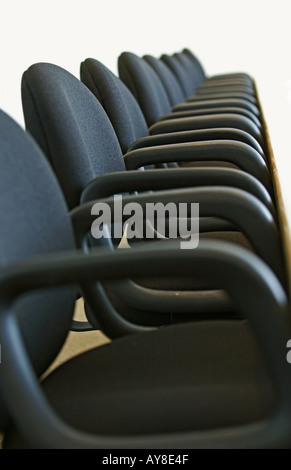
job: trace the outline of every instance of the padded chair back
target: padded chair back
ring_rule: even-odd
[[[97,176],[112,172],[125,170],[121,149],[110,121],[100,103],[83,83],[64,69],[55,65],[46,63],[40,63],[31,66],[23,75],[22,84],[22,101],[26,127],[35,138],[46,154],[58,178],[70,209],[79,205],[82,191],[87,184]]]
[[[40,149],[31,137],[7,115],[0,110],[0,263],[2,268],[28,258],[71,249],[75,247],[72,229],[66,204],[59,186],[47,161]],[[28,352],[37,374],[41,375],[53,361],[63,344],[71,324],[75,300],[77,294],[75,288],[65,288],[26,295],[15,304],[16,313]],[[4,429],[7,418],[4,408],[0,405],[0,430]]]
[[[153,69],[159,77],[167,93],[171,106],[173,106],[184,102],[184,94],[182,90],[181,86],[176,77],[170,68],[161,60],[154,57],[150,55],[146,55],[142,57]]]
[[[100,62],[94,59],[89,58],[81,63],[80,72],[81,80],[91,91],[99,101],[105,110],[113,126],[123,152],[126,153],[130,145],[137,140],[148,135],[148,127],[141,109],[138,103],[133,95],[123,82],[104,65]]]
[[[192,96],[195,92],[195,90],[199,84],[193,82],[192,76],[189,78],[188,72],[180,61],[176,57],[166,54],[161,55],[161,60],[163,60],[176,76],[184,93],[184,100]]]
[[[130,52],[123,52],[118,59],[118,69],[120,78],[130,90],[138,101],[149,127],[154,123],[162,116],[171,112],[171,104],[165,89],[160,79],[153,69],[145,60]]]
[[[201,63],[198,59],[189,48],[184,48],[182,52],[185,55],[191,60],[195,67],[199,72],[200,77],[202,81],[206,79],[207,77],[204,69]]]
[[[199,71],[194,63],[186,54],[182,53],[175,53],[174,56],[181,64],[186,71],[190,80],[191,78],[194,88],[201,86],[204,80],[201,76]]]

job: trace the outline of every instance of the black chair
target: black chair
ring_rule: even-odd
[[[168,245],[162,245],[112,252],[100,248],[90,255],[76,252],[72,225],[61,191],[45,158],[30,137],[8,116],[0,112],[0,172],[1,260],[5,259],[1,269],[0,290],[1,305],[0,320],[0,339],[3,359],[0,366],[0,387],[4,412],[8,413],[10,424],[1,428],[5,431],[4,449],[34,448],[103,449],[118,448],[283,448],[290,447],[290,398],[291,386],[289,366],[286,360],[286,343],[291,334],[287,298],[279,282],[267,265],[255,255],[241,248],[221,242],[202,242],[198,249],[187,252]],[[44,370],[57,354],[65,340],[72,318],[76,289],[81,287],[89,295],[91,282],[118,279],[125,277],[183,275],[186,271],[227,291],[247,321],[196,322],[133,334],[75,357],[58,368],[39,383],[37,375]],[[100,301],[99,314],[106,307]]]
[[[225,172],[199,172],[187,169],[179,169],[136,171],[124,171],[155,163],[158,158],[163,161],[177,159],[177,148],[170,157],[166,146],[162,147],[157,155],[150,149],[135,150],[123,156],[109,119],[98,101],[90,91],[76,78],[63,69],[51,64],[35,64],[23,75],[22,94],[26,126],[45,152],[58,178],[70,208],[77,207],[83,201],[135,191],[157,190],[189,187],[194,181],[198,187],[193,189],[192,195],[200,204],[200,216],[205,217],[224,218],[239,230],[243,232],[260,255],[272,266],[284,283],[284,274],[278,229],[271,213],[272,206],[266,192],[257,184],[255,179],[235,171]],[[175,311],[173,292],[160,292],[165,281],[161,280],[159,291],[148,290],[132,283],[125,283],[118,289],[114,285],[114,290],[125,303],[124,314],[128,315],[128,303],[134,309],[130,313],[136,321],[158,322],[163,324],[180,319],[179,315],[168,315],[169,304],[174,312],[178,314],[183,297],[187,311],[195,314],[195,305],[199,305],[199,314],[233,310],[227,299],[204,296],[203,300],[181,293]],[[237,158],[246,164],[249,155],[250,169],[254,172],[256,152],[246,145],[247,153],[243,144],[239,143],[239,152],[234,144],[221,146],[221,153],[228,153],[229,158]],[[203,178],[207,185],[212,174],[215,179],[216,184],[233,186],[235,181],[240,190],[232,188],[201,188]],[[139,201],[149,202],[154,198],[162,197],[160,193],[140,196]],[[185,290],[190,285],[176,279],[175,289],[179,285],[179,290]],[[189,145],[188,158],[192,158],[196,148]],[[172,201],[178,202],[177,193],[169,193]],[[258,176],[266,174],[260,172],[264,165],[257,167]],[[215,145],[212,152],[217,153],[220,146]],[[197,146],[196,151],[199,155],[204,149]],[[250,189],[249,195],[241,189]],[[157,314],[158,309],[162,312],[159,318]],[[94,319],[89,320],[95,326]],[[263,158],[257,161],[263,163]]]
[[[15,263],[20,263],[24,260],[53,253],[57,257],[59,253],[74,249],[75,245],[74,237],[70,224],[68,211],[63,197],[55,180],[50,174],[49,166],[42,156],[36,143],[7,116],[1,111],[0,118],[0,130],[1,148],[0,152],[1,178],[0,192],[1,196],[1,272],[4,277],[9,270],[9,266]],[[70,287],[40,294],[33,293],[17,303],[14,308],[21,333],[36,374],[40,376],[47,368],[56,356],[65,339],[71,324],[74,305],[74,301],[77,297],[77,289]],[[0,417],[1,430],[7,420],[7,415],[1,406]],[[6,362],[5,349],[2,342],[2,360]]]

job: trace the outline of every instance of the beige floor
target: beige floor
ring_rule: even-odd
[[[109,339],[100,331],[89,331],[87,332],[70,332],[66,341],[63,348],[57,358],[48,370],[45,375],[49,373],[58,366],[72,357],[80,353],[93,348],[109,342]],[[83,299],[81,299],[76,302],[76,306],[75,310],[74,319],[81,321],[81,320],[85,320],[84,308],[83,303]]]

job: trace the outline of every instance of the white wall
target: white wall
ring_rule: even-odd
[[[269,127],[278,165],[283,165],[282,178],[287,177],[291,155],[289,137],[291,133],[291,26],[291,0],[174,0],[114,0],[51,0],[47,2],[39,0],[2,0],[0,33],[1,47],[0,107],[23,125],[20,90],[22,72],[33,63],[43,61],[59,64],[78,77],[80,62],[90,56],[98,59],[116,73],[116,57],[125,49],[141,55],[147,53],[158,55],[164,52],[171,53],[186,46],[192,49],[200,58],[209,74],[240,70],[249,72],[257,81],[259,92]]]

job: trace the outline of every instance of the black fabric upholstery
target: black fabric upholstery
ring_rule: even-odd
[[[179,60],[187,72],[188,76],[192,77],[194,89],[202,85],[204,80],[202,76],[201,71],[198,65],[198,63],[195,64],[193,60],[191,60],[189,56],[187,54],[183,53],[177,53],[173,56]]]
[[[148,125],[149,126],[154,123],[163,115],[171,112],[171,104],[159,77],[149,64],[146,61],[134,54],[129,52],[123,52],[118,59],[118,69],[120,78],[126,85],[134,95],[140,105]],[[144,92],[145,89],[149,91],[146,95]]]
[[[206,79],[206,74],[204,69],[201,63],[198,59],[189,48],[184,48],[182,52],[191,60],[194,65],[194,66],[199,73],[200,78],[202,81]]]
[[[148,135],[148,131],[147,124],[140,108],[135,98],[125,84],[100,62],[95,59],[87,58],[81,65],[80,73],[82,82],[92,91],[104,108],[114,128],[123,152],[126,153],[130,145],[135,141],[142,137]]]
[[[0,111],[0,264],[2,268],[20,260],[39,255],[71,249],[74,247],[72,228],[69,220],[67,207],[55,178],[45,158],[37,145],[29,135],[4,113]],[[16,312],[30,357],[37,373],[41,375],[50,364],[57,354],[65,339],[71,322],[76,294],[75,289],[67,288],[60,290],[54,289],[50,292],[42,293],[33,293],[20,298],[15,305]]]
[[[43,63],[33,65],[23,74],[22,85],[22,98],[26,127],[44,150],[59,180],[70,209],[79,204],[81,192],[88,183],[97,176],[111,172],[124,170],[125,166],[121,157],[122,153],[113,128],[103,108],[86,86],[70,73],[58,66]],[[105,154],[107,158],[98,157]]]
[[[162,61],[150,55],[146,55],[142,58],[147,61],[155,71],[159,77],[163,84],[167,93],[171,106],[182,103],[185,98],[181,87],[176,77],[173,73],[171,69]]]
[[[189,80],[189,78],[188,74],[186,70],[176,57],[168,55],[169,54],[162,54],[161,58],[173,72],[176,76],[181,86],[184,93],[184,97],[185,99],[192,96],[195,92],[195,91],[198,86],[198,82],[196,86],[195,86],[192,80]]]
[[[124,435],[211,429],[250,422],[258,420],[272,410],[274,393],[266,368],[250,332],[247,321],[229,322],[201,322],[170,327],[154,332],[118,340],[83,354],[61,366],[44,380],[43,386],[49,400],[62,418],[79,429],[104,435]],[[26,445],[13,429],[7,436],[6,447]]]

